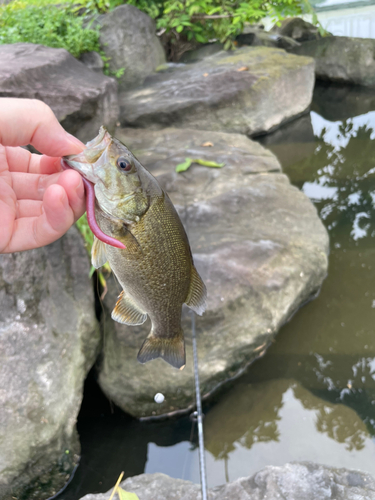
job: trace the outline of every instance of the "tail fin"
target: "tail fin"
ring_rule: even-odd
[[[145,340],[138,354],[137,358],[140,363],[145,363],[156,358],[161,357],[172,366],[181,370],[185,367],[186,360],[185,351],[185,343],[182,328],[178,333],[172,337],[165,337],[155,336],[152,331],[148,337]]]

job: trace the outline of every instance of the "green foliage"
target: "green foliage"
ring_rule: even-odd
[[[73,56],[78,57],[84,52],[93,51],[99,51],[99,29],[83,28],[84,17],[77,15],[77,7],[72,4],[48,5],[46,1],[40,0],[28,1],[16,0],[0,7],[0,44],[9,44],[19,42],[27,42],[40,44],[55,48],[63,48],[69,51]]]
[[[186,171],[194,163],[213,168],[220,168],[224,166],[224,163],[219,164],[215,162],[201,159],[197,159],[185,158],[184,162],[176,166],[176,172],[178,173]]]
[[[157,27],[173,34],[176,39],[183,36],[186,40],[204,43],[214,39],[225,43],[225,48],[232,48],[234,37],[242,31],[245,23],[255,24],[268,15],[276,21],[286,17],[300,15],[305,12],[310,12],[311,8],[307,0],[254,0],[250,1],[236,0],[167,0],[162,3],[162,9],[157,19]]]
[[[86,213],[77,221],[76,225],[82,235],[85,242],[85,246],[90,257],[91,257],[91,251],[93,244],[94,240],[94,236],[88,224]],[[98,273],[99,280],[104,288],[106,287],[105,279],[103,274],[100,270]],[[105,272],[110,274],[111,269],[107,261],[104,266],[100,269]],[[90,272],[90,277],[95,273],[95,269],[92,265]]]
[[[99,46],[99,28],[84,24],[87,17],[105,13],[124,3],[132,4],[155,19],[158,31],[164,33],[164,40],[167,45],[182,43],[205,43],[216,39],[225,44],[225,49],[233,48],[235,36],[241,32],[246,23],[255,23],[267,16],[273,18],[275,22],[286,17],[300,15],[305,12],[314,13],[308,0],[172,0],[90,0],[45,0],[16,0],[0,7],[0,44],[22,42],[39,43],[47,46],[64,48],[76,57],[87,51],[98,51],[102,56],[105,63],[105,72],[109,74],[109,64]],[[125,68],[111,75],[120,78]]]

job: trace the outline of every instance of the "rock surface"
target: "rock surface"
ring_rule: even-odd
[[[101,125],[106,125],[110,130],[114,129],[118,116],[117,85],[114,79],[92,71],[65,50],[25,43],[17,43],[10,45],[0,45],[0,97],[36,98],[43,101],[50,106],[66,130],[75,135],[85,142],[97,135],[98,130]]]
[[[182,56],[179,60],[179,62],[184,63],[192,63],[200,61],[219,52],[223,50],[224,44],[217,42],[212,43],[204,44],[195,49],[184,52]]]
[[[93,51],[91,52],[87,52],[82,54],[80,58],[80,61],[89,69],[96,72],[103,73],[104,65],[103,59],[102,58],[98,52]]]
[[[290,50],[294,54],[308,56],[314,58],[316,63],[316,77],[323,80],[328,80],[371,87],[375,87],[375,62],[374,58],[375,44],[375,40],[369,39],[329,36],[319,40],[307,42]]]
[[[159,180],[171,197],[187,230],[198,271],[207,285],[208,293],[208,308],[203,317],[197,319],[197,329],[202,395],[207,396],[225,381],[239,374],[252,361],[262,355],[280,327],[304,302],[316,294],[325,276],[327,268],[328,236],[311,202],[297,189],[291,186],[286,176],[282,174],[277,159],[260,145],[241,135],[176,129],[149,132],[129,129],[118,131],[117,135]],[[192,407],[195,402],[191,342],[191,316],[186,310],[183,319],[187,350],[187,366],[181,373],[159,359],[141,366],[136,359],[138,350],[150,330],[149,320],[143,326],[131,327],[113,322],[106,313],[104,353],[99,382],[106,395],[125,411],[138,417],[170,413]],[[187,157],[226,163],[222,169],[193,166],[184,174],[175,174],[175,166]],[[112,280],[104,303],[109,310],[113,310],[120,288]],[[164,404],[156,404],[153,398],[158,391],[166,396]]]
[[[282,50],[263,47],[244,47],[232,53],[220,52],[197,63],[178,68],[171,72],[149,77],[142,88],[120,94],[121,123],[126,126],[161,128],[167,126],[187,127],[197,129],[241,133],[251,135],[260,134],[268,131],[304,112],[310,105],[314,83],[314,65],[312,59],[292,56]]]
[[[275,33],[265,31],[261,29],[250,26],[251,27],[245,27],[242,33],[237,36],[236,39],[238,46],[241,47],[242,45],[259,46],[273,47],[285,49],[291,48],[300,44],[293,39],[293,38]]]
[[[297,17],[292,18],[288,18],[283,20],[278,24],[274,25],[270,32],[278,35],[283,36],[289,37],[298,42],[305,42],[313,40],[317,40],[321,38],[318,28],[312,24],[303,20],[304,19]]]
[[[375,480],[369,475],[356,471],[344,469],[336,469],[308,462],[302,463],[288,463],[281,467],[269,466],[250,477],[239,479],[235,481],[209,490],[208,495],[209,500],[277,500],[281,499],[286,500],[375,500]],[[201,499],[200,487],[190,482],[171,478],[163,474],[144,474],[127,479],[120,485],[124,490],[137,494],[140,500],[197,500]],[[90,494],[85,496],[80,500],[108,500],[111,490],[104,494]]]
[[[119,87],[126,90],[142,84],[147,76],[153,73],[157,67],[166,62],[164,51],[160,41],[155,33],[155,23],[149,16],[132,5],[121,5],[106,15],[100,18],[101,29],[100,32],[100,41],[102,48],[109,60],[109,67],[111,71],[115,72],[124,67],[124,72],[119,81]]]
[[[82,240],[76,229],[72,228],[65,237],[47,247],[26,252],[0,256],[0,472],[0,499],[23,498],[42,500],[52,495],[64,485],[77,461],[80,450],[75,424],[82,398],[83,383],[87,373],[94,361],[99,345],[99,331],[94,311],[92,283],[88,276],[90,267]]]

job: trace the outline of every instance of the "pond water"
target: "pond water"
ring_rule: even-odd
[[[280,465],[290,461],[306,460],[367,471],[375,475],[375,240],[375,97],[369,93],[353,88],[317,86],[311,113],[259,140],[277,155],[290,179],[312,199],[330,235],[329,273],[318,298],[299,310],[289,323],[282,328],[265,357],[253,364],[245,375],[205,408],[205,434],[208,483],[210,487],[253,473],[267,465]],[[74,478],[59,500],[77,500],[89,492],[107,491],[113,485],[122,470],[129,476],[147,472],[163,472],[171,476],[199,482],[199,465],[196,434],[188,417],[166,422],[141,423],[110,407],[91,376],[86,384],[85,397],[78,425],[82,443],[82,462]]]

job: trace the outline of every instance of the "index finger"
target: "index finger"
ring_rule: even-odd
[[[28,99],[6,98],[0,98],[0,144],[7,146],[24,146],[31,144],[39,151],[44,154],[49,156],[56,157],[78,153],[84,149],[84,145],[77,139],[65,131],[58,121],[50,107],[41,101]]]

